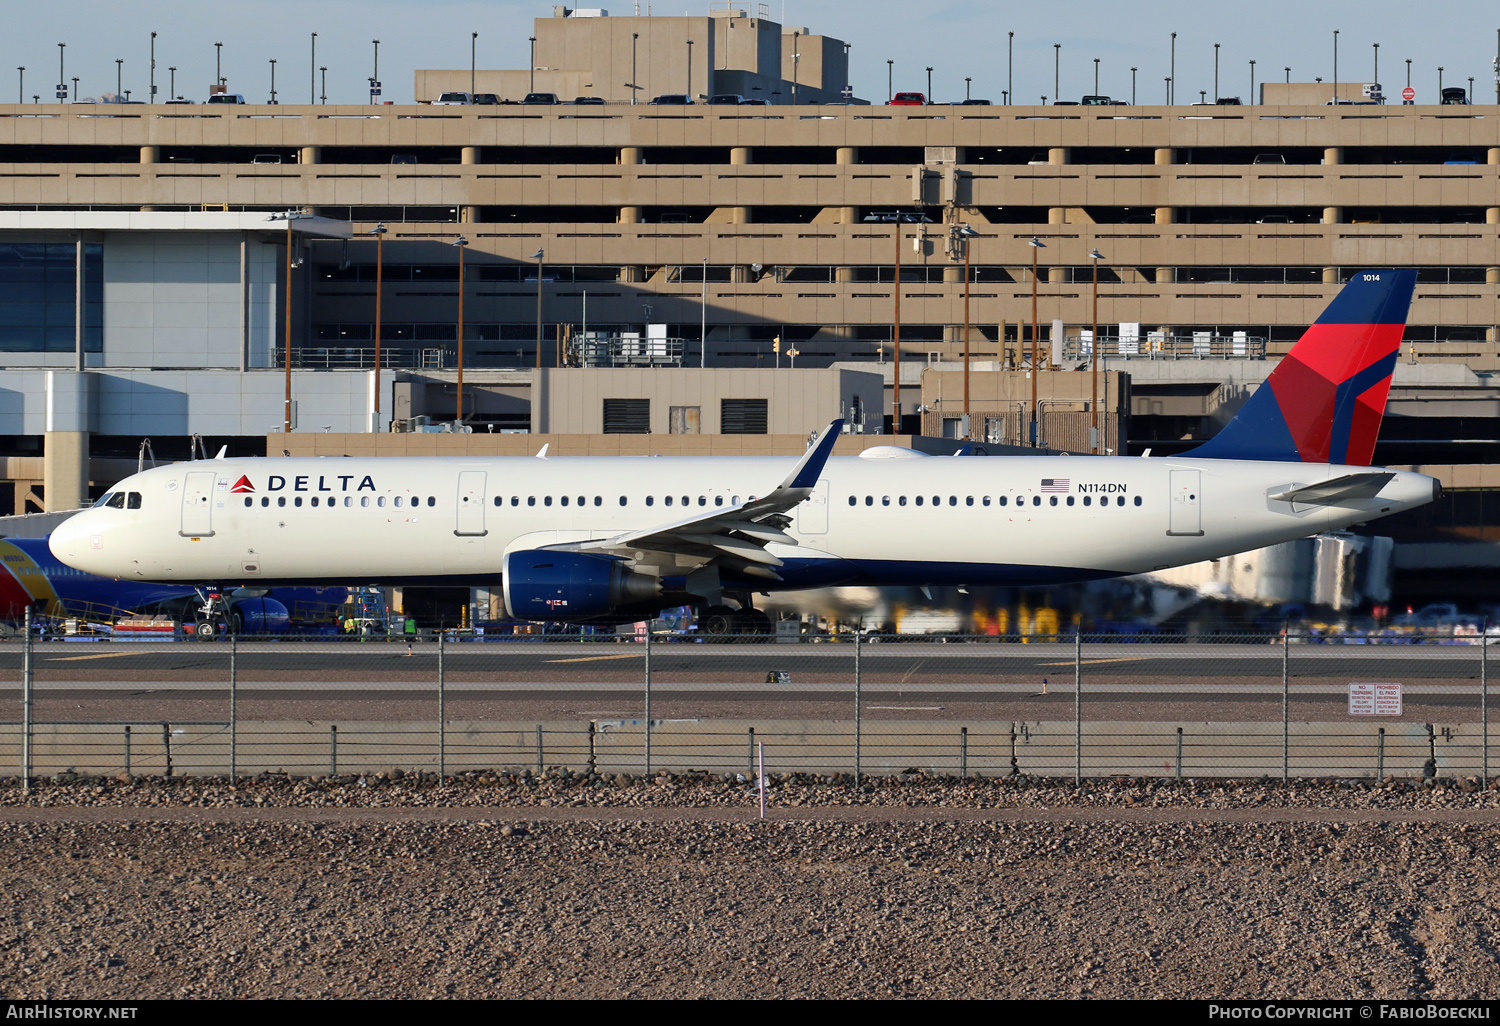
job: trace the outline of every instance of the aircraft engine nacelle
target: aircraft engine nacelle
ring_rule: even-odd
[[[230,607],[236,633],[257,634],[281,633],[287,631],[290,625],[289,611],[283,603],[267,596],[256,596],[231,600]]]
[[[547,621],[575,621],[608,616],[623,608],[654,602],[660,593],[660,579],[630,570],[623,561],[610,557],[555,550],[519,550],[506,555],[503,565],[503,592],[507,614],[514,618]]]

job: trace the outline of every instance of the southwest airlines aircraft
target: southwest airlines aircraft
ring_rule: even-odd
[[[91,508],[66,521],[51,536],[51,550],[67,565],[120,580],[232,585],[337,583],[500,585],[511,616],[546,621],[627,622],[682,604],[698,604],[709,633],[764,631],[769,621],[752,607],[752,593],[839,585],[1020,585],[1082,581],[1163,569],[1358,524],[1433,501],[1441,491],[1433,477],[1369,467],[1414,284],[1416,272],[1382,270],[1357,273],[1221,433],[1186,455],[1164,458],[1065,456],[935,458],[892,447],[849,458],[829,459],[841,424],[830,425],[794,467],[777,458],[521,458],[221,458],[156,468],[128,478]]]

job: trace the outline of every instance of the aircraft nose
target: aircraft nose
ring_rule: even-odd
[[[89,550],[88,514],[80,513],[59,524],[50,534],[48,544],[53,555],[62,562],[77,567],[79,562]]]

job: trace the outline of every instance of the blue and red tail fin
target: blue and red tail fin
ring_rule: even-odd
[[[1414,270],[1375,270],[1356,273],[1227,425],[1206,443],[1184,454],[1203,458],[1370,465],[1417,276]]]

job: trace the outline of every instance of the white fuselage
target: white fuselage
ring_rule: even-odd
[[[139,508],[97,506],[67,520],[52,534],[52,550],[66,564],[99,575],[140,580],[221,584],[289,582],[490,584],[499,581],[504,554],[645,530],[767,494],[789,470],[789,458],[254,458],[199,461],[152,469],[122,481],[113,492],[139,493]],[[1058,582],[1137,573],[1221,556],[1378,518],[1432,501],[1434,479],[1400,471],[1373,496],[1328,505],[1293,503],[1269,496],[1369,468],[1296,463],[1121,457],[922,457],[829,459],[812,496],[789,513],[795,546],[773,542],[767,551],[784,562],[781,582],[757,581],[755,591],[837,584],[1017,584]],[[664,577],[692,569],[680,563],[652,568]]]

